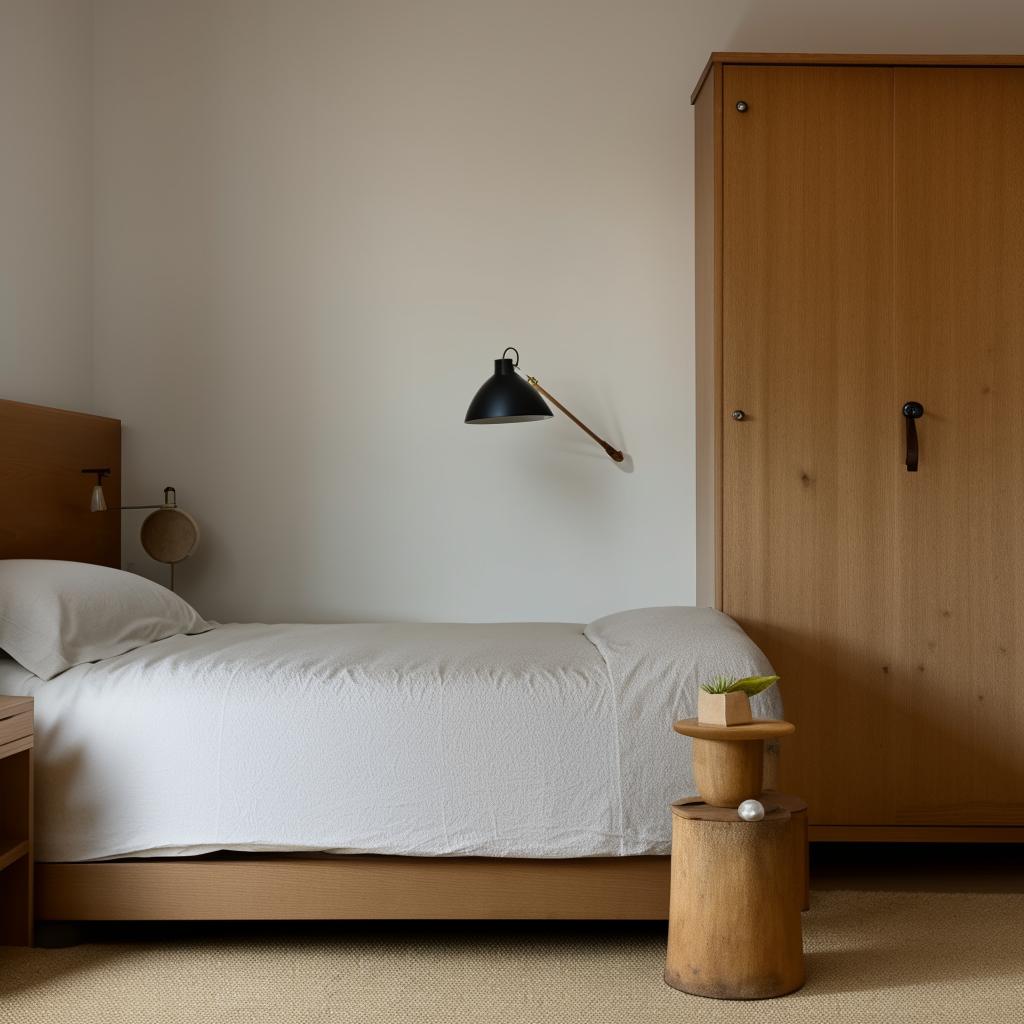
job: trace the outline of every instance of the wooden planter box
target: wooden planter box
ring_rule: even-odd
[[[730,726],[751,723],[752,717],[748,695],[742,692],[737,692],[722,694],[710,694],[703,691],[699,691],[698,709],[698,721],[703,724]]]

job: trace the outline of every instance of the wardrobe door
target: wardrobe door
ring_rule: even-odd
[[[896,325],[899,352],[897,396],[885,416],[896,422],[903,401],[921,402],[919,471],[900,473],[896,522],[900,572],[888,582],[896,593],[900,644],[890,682],[901,689],[909,719],[892,782],[898,820],[932,824],[1024,824],[1024,370],[1024,69],[907,69],[895,71]]]
[[[721,608],[738,620],[768,655],[781,676],[786,715],[798,728],[782,749],[782,787],[806,797],[814,823],[879,824],[892,820],[894,770],[903,764],[910,699],[900,675],[895,503],[902,467],[899,446],[903,430],[893,337],[893,70],[888,68],[725,67],[723,105]]]

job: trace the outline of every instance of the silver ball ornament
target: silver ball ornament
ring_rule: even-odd
[[[765,809],[762,803],[754,798],[742,801],[737,809],[738,816],[743,820],[748,821],[758,821],[763,819],[765,815]]]

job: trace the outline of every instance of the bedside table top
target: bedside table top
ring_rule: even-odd
[[[749,723],[729,726],[702,724],[695,718],[676,721],[673,725],[673,729],[680,734],[699,739],[743,742],[776,738],[795,732],[795,726],[791,723],[783,720],[763,719],[755,719]]]
[[[696,801],[682,801],[671,804],[672,814],[692,820],[734,823],[758,824],[762,821],[768,822],[789,820],[792,812],[778,804],[766,804],[764,817],[757,822],[747,822],[738,815],[736,808],[709,805],[697,798]]]
[[[10,696],[0,695],[0,719],[7,718],[17,714],[32,710],[34,701],[32,697],[18,696]]]

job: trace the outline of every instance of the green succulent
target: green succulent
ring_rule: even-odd
[[[780,677],[775,675],[758,676],[739,679],[723,676],[715,676],[711,682],[701,686],[701,690],[710,694],[724,694],[736,692],[743,692],[749,697],[766,690],[777,682]]]

